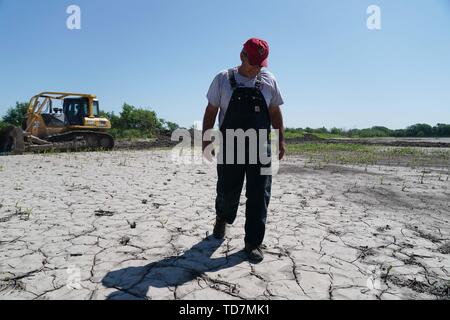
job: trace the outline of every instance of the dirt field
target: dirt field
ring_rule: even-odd
[[[0,299],[450,299],[450,197],[449,164],[445,157],[435,165],[425,162],[412,164],[407,161],[371,162],[343,161],[342,157],[324,157],[319,153],[292,155],[282,162],[279,174],[274,177],[273,196],[268,219],[265,247],[266,260],[258,265],[250,265],[243,254],[244,197],[237,222],[231,228],[225,241],[212,240],[210,236],[215,218],[214,205],[216,176],[215,167],[202,164],[177,164],[172,161],[170,151],[150,151],[75,153],[0,157]],[[409,156],[399,153],[397,161]]]

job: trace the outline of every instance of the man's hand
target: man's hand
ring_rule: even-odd
[[[283,118],[281,110],[279,106],[270,106],[269,109],[269,114],[271,119],[272,125],[274,129],[279,130],[279,160],[281,160],[284,158],[286,151],[286,146],[284,136],[284,129]]]
[[[286,152],[286,144],[284,140],[283,141],[279,141],[279,160],[283,160],[284,157]]]
[[[209,162],[213,162],[214,159],[212,158],[215,156],[215,152],[213,148],[212,150],[209,148],[208,147],[213,143],[209,141],[204,141],[202,150],[203,158],[207,160]]]
[[[214,106],[210,104],[209,103],[206,109],[203,121],[202,145],[202,151],[203,155],[208,161],[212,162],[212,154],[205,154],[205,151],[207,148],[212,142],[210,141],[205,141],[204,142],[205,138],[209,140],[211,137],[205,137],[205,133],[209,130],[213,129],[219,109],[219,108]]]

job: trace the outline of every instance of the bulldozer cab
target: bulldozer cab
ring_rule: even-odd
[[[78,130],[105,131],[111,128],[111,124],[108,119],[100,117],[99,103],[95,95],[87,94],[45,92],[35,96],[31,99],[28,110],[27,119],[22,128],[30,134],[37,137],[42,138],[52,135],[70,131]],[[55,105],[59,103],[60,107]]]
[[[83,125],[84,118],[89,116],[89,100],[86,98],[65,98],[63,105],[63,111],[66,118],[66,123],[69,125]]]
[[[56,106],[55,105],[52,100],[48,100],[47,103],[42,110],[41,115],[42,119],[46,126],[51,127],[63,127],[67,125],[66,120],[65,114],[63,113],[63,109]],[[25,130],[27,126],[27,125],[26,121],[23,126],[24,131]]]

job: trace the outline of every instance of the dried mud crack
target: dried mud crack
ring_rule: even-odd
[[[431,299],[449,300],[450,279],[450,184],[447,170],[441,166],[414,167],[390,165],[351,165],[315,163],[313,159],[293,155],[281,164],[280,173],[274,177],[273,195],[268,214],[263,263],[255,265],[249,263],[244,252],[244,222],[245,196],[242,197],[237,220],[222,242],[213,238],[216,167],[199,164],[180,165],[172,162],[170,151],[159,150],[37,155],[0,158],[0,299],[163,299],[167,300],[202,299]]]

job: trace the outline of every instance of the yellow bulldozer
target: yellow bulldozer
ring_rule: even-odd
[[[89,94],[50,92],[43,92],[31,98],[29,103],[27,113],[22,128],[10,126],[0,130],[0,154],[20,154],[27,151],[64,150],[74,150],[97,149],[109,150],[114,148],[114,138],[106,132],[112,127],[109,120],[100,116],[99,102],[95,95]]]

